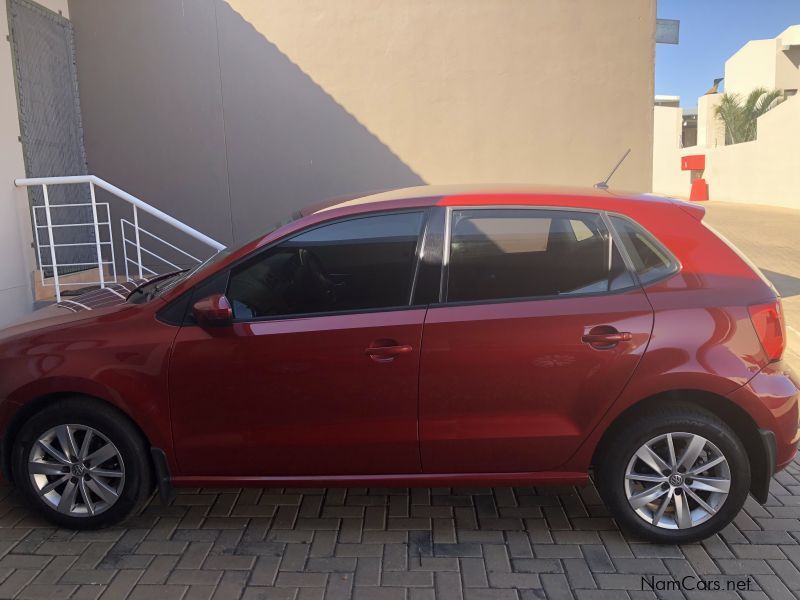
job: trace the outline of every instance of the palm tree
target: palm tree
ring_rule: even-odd
[[[722,119],[725,124],[726,132],[726,144],[734,144],[756,140],[757,119],[780,103],[785,98],[782,90],[768,90],[764,88],[758,88],[750,92],[742,104],[741,95],[734,93],[724,93],[715,110],[716,116]]]

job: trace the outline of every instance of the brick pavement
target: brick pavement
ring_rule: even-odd
[[[768,505],[763,508],[751,499],[733,525],[704,543],[681,546],[655,546],[622,535],[592,488],[398,489],[182,489],[170,507],[155,499],[125,526],[88,533],[57,529],[33,516],[11,487],[0,487],[0,598],[143,599],[314,599],[318,598],[516,600],[539,598],[617,599],[632,598],[794,598],[800,595],[800,463],[775,477]],[[689,575],[689,582],[745,582],[744,576],[751,576],[750,591],[713,593],[642,590],[642,576],[666,583]]]

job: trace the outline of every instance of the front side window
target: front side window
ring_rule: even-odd
[[[570,211],[527,209],[467,209],[453,211],[452,215],[447,287],[447,301],[452,302],[509,299],[608,292],[633,286],[633,282],[599,214]]]
[[[315,228],[293,237],[259,254],[232,272],[227,295],[233,307],[234,318],[239,320],[265,317],[400,307],[409,305],[418,239],[422,226],[424,212],[382,214],[350,219]]]
[[[654,239],[648,232],[629,220],[620,217],[612,216],[611,221],[632,262],[638,276],[643,285],[654,281],[677,271],[678,263],[661,244]]]

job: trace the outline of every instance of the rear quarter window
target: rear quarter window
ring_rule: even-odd
[[[677,272],[679,266],[678,262],[667,249],[650,234],[640,226],[626,218],[611,216],[612,224],[618,235],[622,244],[631,260],[642,285],[648,284]]]

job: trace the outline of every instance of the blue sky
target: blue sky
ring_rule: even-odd
[[[751,39],[762,39],[774,37],[791,24],[800,24],[800,0],[658,0],[658,18],[680,19],[680,45],[656,44],[655,94],[681,95],[681,106],[696,106],[697,97],[703,94],[711,87],[714,78],[724,76],[724,61]]]

